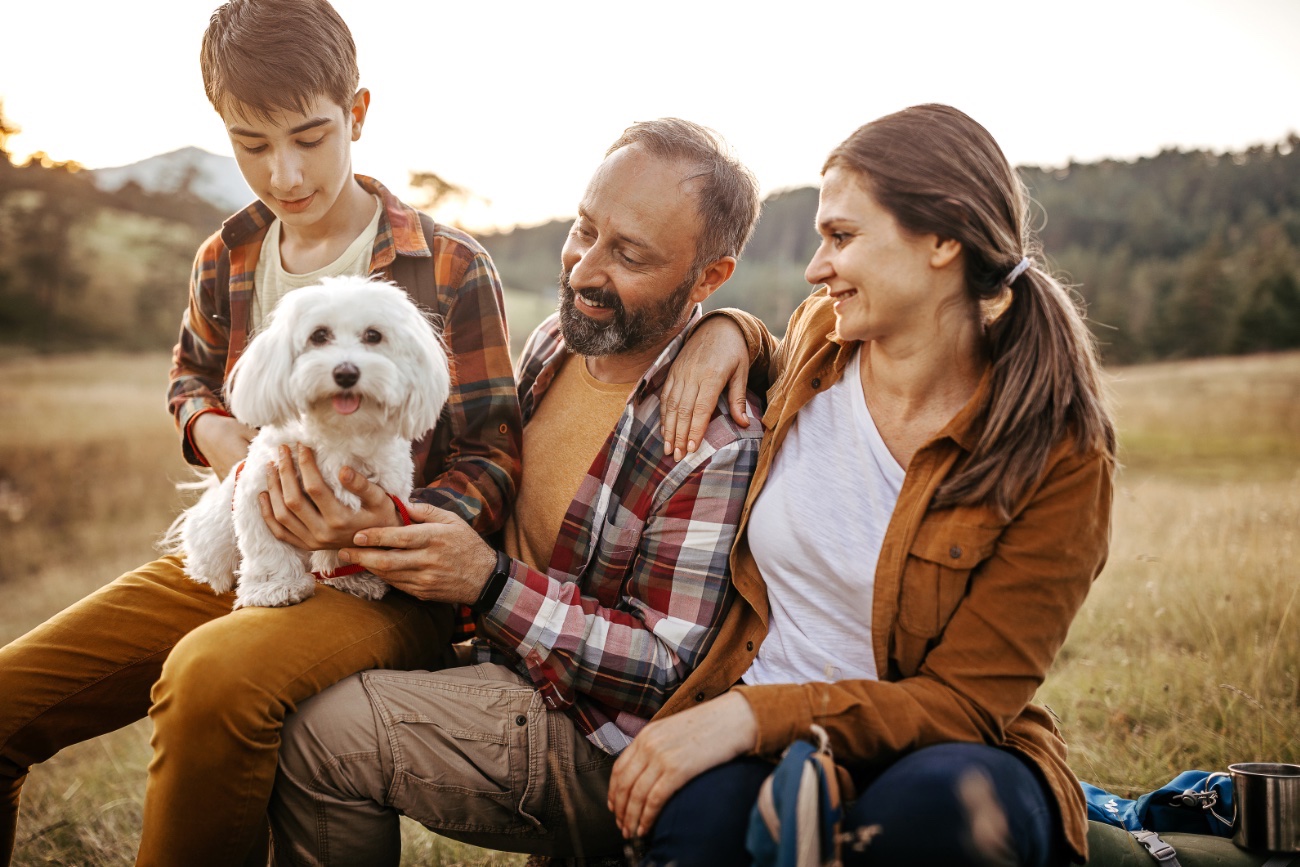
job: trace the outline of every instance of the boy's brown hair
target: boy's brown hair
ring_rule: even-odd
[[[231,0],[215,10],[202,40],[201,63],[206,94],[216,110],[223,115],[234,106],[265,119],[278,110],[304,111],[312,100],[321,95],[346,109],[351,105],[359,83],[355,45],[348,27],[327,0]]]

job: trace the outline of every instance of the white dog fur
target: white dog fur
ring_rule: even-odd
[[[300,443],[313,448],[321,473],[341,502],[355,509],[361,501],[337,482],[340,469],[346,464],[401,500],[408,499],[414,478],[410,444],[434,426],[450,391],[448,360],[436,332],[403,290],[393,284],[363,278],[339,277],[293,291],[280,300],[265,330],[254,337],[232,371],[227,390],[228,404],[236,419],[261,430],[252,441],[242,473],[232,472],[180,517],[169,536],[184,551],[188,576],[224,594],[238,581],[235,608],[295,605],[315,593],[314,571],[326,574],[339,566],[336,551],[304,552],[276,539],[264,523],[257,500],[267,488],[267,465],[277,459],[280,445]],[[368,572],[330,578],[324,582],[366,599],[380,599],[389,586]]]

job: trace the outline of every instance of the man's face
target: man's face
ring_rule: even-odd
[[[566,344],[572,351],[587,356],[617,355],[652,349],[675,333],[689,314],[693,292],[700,277],[694,263],[700,224],[694,182],[684,180],[690,172],[682,163],[663,160],[633,145],[616,151],[597,169],[579,206],[579,213],[562,250],[563,273],[560,278],[560,325]]]
[[[348,110],[323,96],[316,96],[303,112],[288,110],[277,111],[267,120],[235,103],[222,114],[241,173],[257,197],[287,226],[305,229],[333,216],[345,186],[352,180],[350,143],[359,139],[369,95],[363,89]]]

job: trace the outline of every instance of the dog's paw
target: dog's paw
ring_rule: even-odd
[[[233,574],[220,575],[202,574],[187,569],[187,575],[192,581],[210,586],[216,595],[221,595],[229,592],[235,586],[235,578]]]
[[[305,575],[293,579],[267,578],[257,580],[241,579],[239,588],[233,608],[238,609],[244,607],[283,607],[300,603],[314,594],[316,581],[311,575]]]
[[[376,577],[367,573],[342,576],[322,582],[335,588],[367,600],[376,601],[382,598],[389,590],[391,586]]]

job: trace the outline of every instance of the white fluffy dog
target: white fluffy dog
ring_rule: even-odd
[[[322,474],[340,501],[355,509],[361,502],[337,481],[345,464],[404,501],[411,494],[413,479],[411,444],[435,425],[450,390],[448,360],[436,333],[405,292],[393,284],[345,276],[293,291],[280,301],[264,331],[255,336],[233,369],[227,388],[228,405],[236,419],[259,429],[240,473],[232,472],[180,517],[170,536],[179,539],[189,577],[224,594],[239,577],[235,608],[287,606],[313,595],[317,574],[330,574],[339,567],[336,551],[304,552],[276,539],[264,523],[257,500],[267,488],[267,465],[277,459],[280,445],[300,443],[313,449]],[[389,586],[366,571],[321,579],[335,587],[368,599],[382,598]]]

